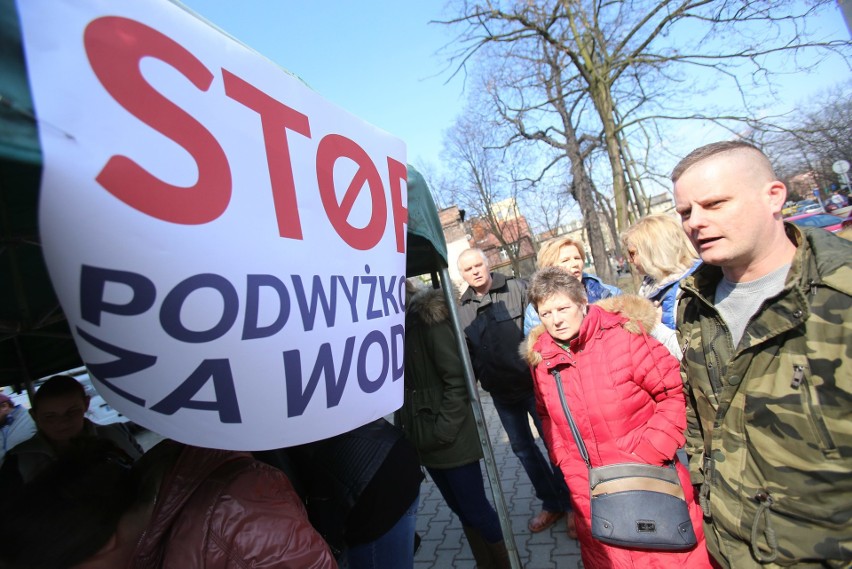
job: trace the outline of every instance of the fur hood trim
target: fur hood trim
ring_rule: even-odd
[[[624,294],[604,299],[594,304],[606,312],[620,316],[624,319],[622,327],[629,332],[635,334],[649,334],[657,323],[657,308],[648,300],[640,296]],[[527,337],[520,345],[519,352],[522,358],[531,366],[537,366],[542,360],[541,354],[535,349],[539,337],[546,331],[543,324],[539,324],[531,330]]]
[[[407,310],[417,314],[424,323],[431,326],[449,319],[449,312],[444,295],[443,290],[439,289],[426,288],[417,292],[410,298]]]
[[[519,347],[519,354],[530,366],[534,367],[538,365],[542,360],[541,354],[533,349],[536,344],[539,337],[546,331],[543,324],[538,324],[530,330],[529,334],[521,343]]]
[[[626,294],[612,297],[599,301],[596,305],[608,312],[620,315],[627,319],[623,326],[628,331],[635,334],[642,334],[644,328],[644,333],[649,334],[657,323],[657,308],[648,300],[639,296]]]

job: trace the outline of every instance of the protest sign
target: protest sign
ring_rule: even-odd
[[[130,419],[165,436],[194,445],[229,449],[260,450],[298,444],[334,435],[396,410],[402,403],[406,197],[405,144],[326,101],[298,79],[176,5],[160,0],[115,3],[92,0],[28,0],[18,2],[28,71],[36,111],[44,165],[39,208],[40,233],[48,269],[82,357],[104,399]]]

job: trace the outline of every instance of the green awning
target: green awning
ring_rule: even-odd
[[[14,0],[0,0],[0,385],[14,385],[18,390],[31,380],[82,364],[47,272],[40,245],[38,231],[38,198],[42,159],[32,101],[26,73],[17,8]]]
[[[407,171],[408,201],[407,256],[406,271],[407,277],[436,272],[447,267],[447,248],[440,219],[433,198],[426,182],[422,175],[413,167],[409,165]]]

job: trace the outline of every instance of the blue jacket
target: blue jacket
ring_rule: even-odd
[[[27,409],[17,404],[7,417],[6,422],[0,429],[0,434],[3,440],[2,449],[0,449],[0,463],[1,465],[8,450],[12,449],[17,445],[33,436],[36,432],[36,426]]]
[[[597,276],[583,273],[581,281],[585,289],[589,305],[603,299],[623,294],[620,289],[612,285],[608,285],[602,282]],[[524,336],[527,336],[531,330],[541,322],[539,317],[534,307],[530,303],[525,310],[524,319]]]
[[[663,312],[662,317],[662,323],[667,327],[673,330],[676,330],[676,303],[682,280],[691,275],[700,265],[702,261],[698,260],[684,273],[680,277],[657,288],[652,289],[645,295],[649,300],[659,302]],[[653,286],[653,281],[647,281],[644,286]]]

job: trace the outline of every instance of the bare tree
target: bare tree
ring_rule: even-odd
[[[571,182],[562,184],[579,207],[596,269],[603,278],[608,280],[612,278],[604,234],[609,228],[601,209],[596,207],[593,184],[588,171],[587,157],[599,144],[599,136],[581,136],[577,129],[577,122],[582,114],[577,107],[585,102],[581,92],[571,91],[572,77],[565,77],[564,72],[569,67],[564,63],[565,54],[544,42],[513,46],[512,57],[492,61],[483,65],[473,83],[491,100],[479,101],[479,115],[475,120],[477,126],[486,123],[481,114],[494,113],[496,123],[503,127],[489,126],[490,144],[506,152],[519,146],[525,147],[531,143],[547,145],[548,151],[539,152],[538,160],[526,161],[527,172],[538,166],[538,173],[523,179],[525,187],[540,187],[541,182],[549,176],[561,176]],[[449,138],[456,155],[460,146],[456,137],[461,131],[458,125]],[[564,196],[550,194],[546,201],[560,200],[565,203]],[[493,164],[497,169],[504,168],[505,161]],[[497,132],[506,132],[502,140],[493,135]],[[468,117],[462,117],[460,123],[468,122]],[[516,174],[512,179],[517,183],[520,178]],[[465,137],[469,139],[469,131],[465,131]],[[615,235],[610,235],[610,243]]]
[[[513,180],[510,152],[503,148],[499,133],[500,126],[483,114],[472,102],[445,135],[444,155],[447,166],[454,176],[450,186],[446,188],[451,199],[468,212],[474,240],[483,241],[489,234],[497,239],[503,252],[508,256],[515,274],[521,274],[520,258],[524,245],[524,239],[529,233],[524,224],[520,222],[517,201],[521,185]],[[530,241],[526,247],[533,247]]]
[[[527,102],[527,109],[541,109],[565,97],[558,90],[581,94],[591,105],[577,104],[565,110],[586,114],[566,120],[560,117],[553,122],[556,130],[571,122],[575,140],[598,139],[608,156],[617,229],[624,229],[628,223],[632,201],[636,214],[643,214],[643,196],[638,168],[626,146],[644,121],[710,120],[738,131],[731,123],[757,124],[760,113],[752,109],[750,102],[773,90],[772,75],[779,54],[793,58],[809,54],[820,56],[849,53],[850,41],[825,39],[808,25],[811,16],[820,9],[837,9],[831,0],[796,2],[777,0],[643,0],[612,2],[601,0],[542,0],[534,2],[471,1],[461,0],[456,4],[460,15],[443,23],[461,26],[463,43],[454,60],[461,66],[495,57],[516,59],[531,66],[562,66],[558,73],[543,74],[539,92],[547,91],[547,99]],[[717,108],[710,102],[704,112],[695,112],[695,99],[703,87],[709,90],[725,81],[742,96],[734,109]],[[509,87],[510,99],[519,100],[517,88]],[[560,84],[546,84],[558,75]],[[575,180],[575,189],[584,185],[583,180]],[[814,65],[812,59],[799,65]]]
[[[569,193],[579,206],[596,270],[603,279],[611,281],[612,277],[604,233],[605,223],[601,223],[601,211],[595,204],[595,188],[588,170],[588,157],[599,145],[599,138],[580,135],[577,123],[583,102],[582,93],[572,90],[573,77],[565,75],[566,66],[564,53],[545,42],[537,42],[528,52],[519,47],[513,54],[526,64],[527,73],[513,73],[514,67],[503,67],[510,73],[496,76],[502,79],[502,88],[494,88],[490,92],[494,106],[502,120],[515,130],[508,143],[533,141],[546,144],[550,149],[551,160],[543,166],[545,172],[567,159],[570,180]]]
[[[798,113],[783,122],[758,128],[753,134],[754,141],[767,153],[780,178],[786,181],[791,194],[790,199],[800,199],[810,195],[812,188],[830,189],[841,184],[837,174],[833,172],[832,165],[839,160],[852,161],[852,81],[846,81],[827,90],[810,101],[800,103]]]
[[[556,235],[569,219],[569,215],[576,210],[576,204],[570,196],[570,184],[565,183],[564,177],[558,181],[548,184],[537,183],[530,192],[526,192],[519,202],[533,230],[534,237],[544,235],[546,239]],[[540,243],[536,241],[536,250]]]

